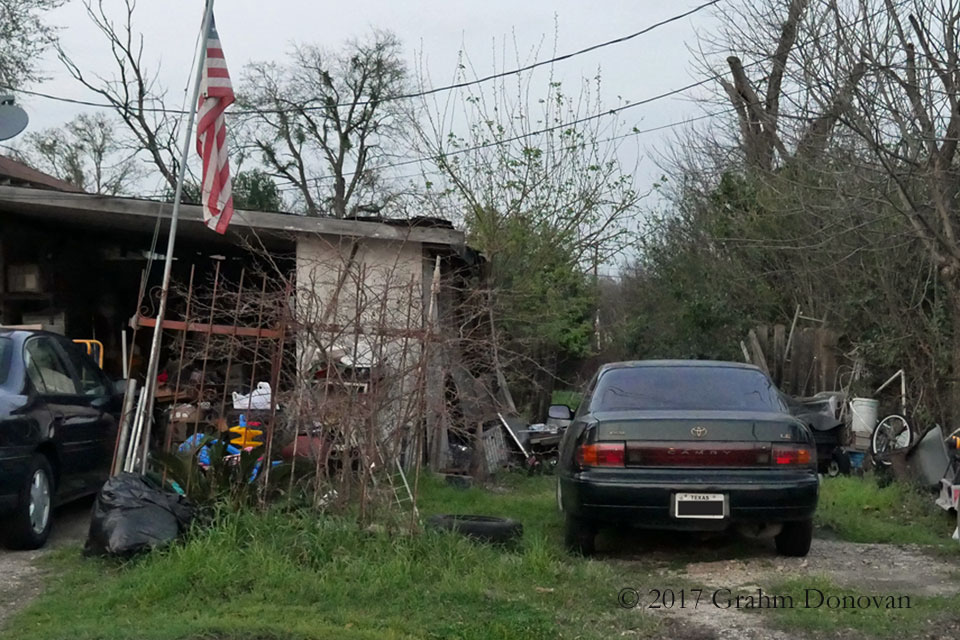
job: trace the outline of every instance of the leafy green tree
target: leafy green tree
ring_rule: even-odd
[[[232,179],[232,195],[235,208],[256,211],[265,211],[280,212],[284,209],[282,197],[272,177],[260,170],[240,170]],[[184,183],[183,190],[182,202],[196,204],[200,202],[201,193],[200,184],[189,181]],[[172,202],[174,198],[174,190],[166,189],[164,199],[168,202]]]

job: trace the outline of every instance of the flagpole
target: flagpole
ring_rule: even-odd
[[[139,426],[139,431],[143,438],[142,459],[140,473],[146,473],[147,458],[157,377],[159,365],[159,356],[162,334],[162,326],[165,316],[171,279],[172,263],[184,180],[193,134],[193,127],[198,103],[206,52],[207,36],[211,23],[214,0],[207,0],[201,28],[200,49],[198,54],[192,99],[188,106],[188,116],[174,197],[165,258],[160,300],[153,335],[145,382],[138,407],[135,424]],[[130,446],[136,447],[140,444],[139,440],[131,440]]]

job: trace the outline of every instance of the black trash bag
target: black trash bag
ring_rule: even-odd
[[[85,555],[128,557],[169,543],[187,530],[194,516],[195,508],[185,497],[164,490],[155,483],[140,475],[131,473],[122,473],[109,479],[101,489],[94,504],[88,538],[84,550]]]

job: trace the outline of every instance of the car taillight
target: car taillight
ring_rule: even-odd
[[[803,466],[810,465],[813,460],[813,452],[811,448],[803,446],[794,446],[774,445],[772,452],[772,460],[775,466]]]
[[[625,443],[609,443],[587,444],[582,445],[577,449],[576,460],[578,465],[585,467],[623,467],[625,463]]]

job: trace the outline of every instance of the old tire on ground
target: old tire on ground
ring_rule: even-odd
[[[776,550],[782,555],[796,557],[802,557],[807,555],[811,546],[813,531],[813,524],[812,520],[797,521],[784,523],[781,531],[775,538]]]
[[[595,551],[595,540],[597,532],[596,527],[592,522],[568,514],[565,519],[564,537],[565,545],[570,552],[586,556],[592,555]]]
[[[45,456],[38,454],[31,459],[28,473],[19,492],[18,503],[15,510],[10,516],[4,527],[4,538],[7,545],[14,549],[36,549],[42,547],[46,542],[51,529],[53,517],[52,511],[54,494],[54,476],[50,463]]]
[[[438,514],[430,517],[427,522],[428,526],[438,530],[453,531],[475,540],[498,544],[509,544],[522,538],[523,528],[521,523],[511,519],[487,516],[455,514]]]

